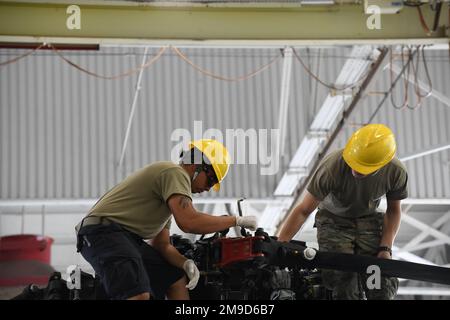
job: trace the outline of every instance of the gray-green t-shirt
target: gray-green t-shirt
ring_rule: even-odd
[[[167,203],[168,199],[175,194],[179,194],[187,196],[192,199],[191,186],[191,181],[187,172],[180,166],[171,162],[157,162],[146,166],[132,174],[105,194],[94,206],[90,211],[88,215],[103,216],[122,225],[127,229],[139,235],[145,239],[150,239],[157,235],[164,227],[170,229],[171,214],[172,215]]]
[[[407,189],[408,176],[405,166],[396,158],[380,169],[376,173],[366,177],[358,179],[352,176],[351,168],[347,165],[342,156],[343,149],[330,153],[322,162],[314,174],[307,188],[310,193],[320,201],[319,210],[325,210],[333,214],[344,217],[360,217],[370,215],[377,211],[381,198],[386,195],[387,200],[399,200],[407,198],[408,194]]]

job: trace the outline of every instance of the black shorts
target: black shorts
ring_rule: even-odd
[[[78,239],[82,255],[92,266],[103,285],[108,296],[112,299],[126,299],[139,294],[149,292],[154,299],[164,299],[167,289],[184,275],[184,271],[168,263],[156,249],[144,242],[142,238],[117,224],[112,223],[108,225],[90,225],[82,227],[78,234]]]

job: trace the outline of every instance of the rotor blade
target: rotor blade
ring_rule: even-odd
[[[318,268],[361,273],[366,273],[369,266],[374,265],[378,266],[383,276],[395,277],[450,285],[450,268],[441,267],[396,260],[382,259],[374,257],[343,253],[325,252],[317,251],[316,255],[313,260],[308,261],[301,255],[297,256],[301,265]],[[292,255],[287,255],[292,257]]]
[[[315,256],[307,260],[304,254],[306,247],[300,243],[290,242],[279,242],[272,238],[266,238],[266,240],[260,244],[259,248],[264,254],[266,259],[266,263],[283,267],[296,267],[311,268],[330,269],[349,272],[366,273],[369,266],[375,265],[380,268],[381,275],[391,277],[398,277],[406,279],[416,280],[450,285],[450,268],[441,267],[389,259],[384,259],[368,256],[344,253],[315,251]]]

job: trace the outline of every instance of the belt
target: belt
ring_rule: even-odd
[[[104,225],[108,225],[112,223],[114,223],[110,220],[109,220],[105,217],[92,216],[88,216],[84,218],[83,219],[80,223],[77,224],[75,228],[77,234],[79,232],[81,228],[90,225],[96,225],[100,224]]]

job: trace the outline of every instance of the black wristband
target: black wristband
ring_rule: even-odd
[[[390,247],[384,246],[380,246],[379,248],[378,246],[377,253],[378,253],[382,251],[386,251],[389,252],[389,253],[392,258],[392,249]]]

